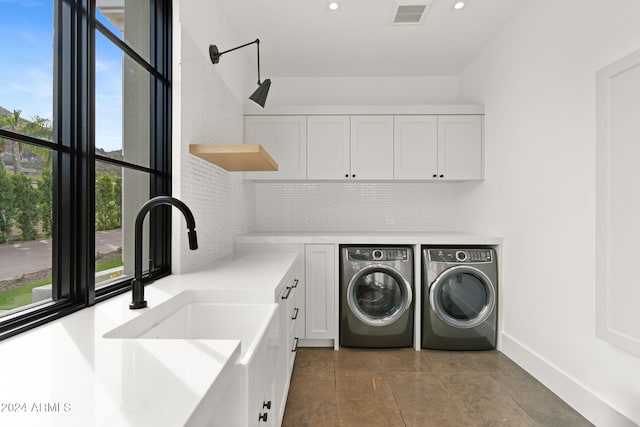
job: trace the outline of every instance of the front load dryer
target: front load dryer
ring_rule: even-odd
[[[473,247],[461,248],[426,248],[422,247],[422,322],[421,347],[429,349],[452,350],[487,350],[496,348],[497,322],[497,266],[495,250],[488,248]]]
[[[397,246],[340,246],[340,345],[346,347],[384,348],[391,347],[411,347],[413,343],[414,328],[413,301],[413,248]]]

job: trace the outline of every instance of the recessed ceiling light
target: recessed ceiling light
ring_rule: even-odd
[[[463,1],[458,1],[453,5],[454,9],[459,10],[465,7],[465,2]]]
[[[328,3],[328,9],[331,11],[336,11],[340,8],[340,4],[339,3],[335,1],[332,1]]]

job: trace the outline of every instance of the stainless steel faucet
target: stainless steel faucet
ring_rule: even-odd
[[[196,231],[195,230],[195,221],[192,213],[188,207],[181,201],[175,198],[168,196],[157,196],[146,202],[140,209],[136,217],[135,224],[135,259],[134,278],[132,286],[132,301],[128,308],[133,309],[139,309],[147,307],[147,302],[144,298],[144,283],[142,275],[142,228],[145,216],[151,209],[159,205],[172,205],[178,208],[183,214],[187,223],[189,244],[190,250],[194,250],[198,248]]]

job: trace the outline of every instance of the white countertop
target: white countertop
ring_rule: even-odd
[[[241,352],[239,341],[199,340],[103,339],[105,333],[146,311],[128,309],[132,294],[126,293],[14,337],[0,342],[0,361],[2,368],[0,379],[0,426],[164,426],[185,425],[202,401],[214,403],[231,380],[231,371]],[[220,302],[273,302],[279,284],[299,254],[258,252],[232,255],[217,261],[192,273],[169,276],[145,287],[145,298],[151,308],[187,289],[220,289]]]
[[[452,231],[448,232],[374,232],[275,232],[252,232],[236,236],[233,241],[237,244],[271,243],[286,244],[304,244],[323,243],[346,244],[394,244],[417,245],[494,245],[501,244],[503,239],[497,236],[483,235]]]

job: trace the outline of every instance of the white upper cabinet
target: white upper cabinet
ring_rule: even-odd
[[[307,178],[319,180],[342,180],[346,179],[357,180],[381,180],[393,178],[393,116],[308,116],[307,155]]]
[[[439,179],[454,180],[483,180],[483,145],[482,116],[476,115],[446,115],[438,117],[438,170],[437,174]]]
[[[390,108],[376,108],[328,106],[298,108],[291,107],[273,108],[274,112],[263,115],[257,114],[245,116],[245,143],[262,145],[280,167],[278,172],[246,172],[245,177],[252,180],[433,180],[455,181],[484,179],[483,109],[479,106],[409,106]],[[314,114],[304,114],[311,110]]]
[[[307,151],[306,136],[307,132],[306,116],[245,116],[245,144],[261,144],[278,164],[279,168],[277,172],[246,172],[245,178],[255,180],[306,179],[306,165]]]
[[[415,116],[396,116],[394,134],[394,180],[478,180],[483,179],[483,152],[482,115],[417,115]]]
[[[438,169],[438,120],[436,115],[423,115],[419,116],[396,116],[394,126],[394,179],[399,180],[423,180],[436,178]]]
[[[345,179],[345,175],[349,175],[350,167],[350,116],[307,116],[308,127],[307,146],[307,179]]]
[[[393,116],[351,116],[351,161],[350,178],[360,180],[388,180],[393,179],[394,131]]]

